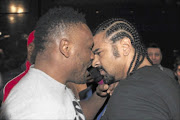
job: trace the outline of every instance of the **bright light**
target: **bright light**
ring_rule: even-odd
[[[98,12],[100,11],[96,10],[96,14],[100,13]]]
[[[14,21],[14,17],[10,16],[12,17],[9,17],[10,21]]]
[[[21,7],[16,7],[15,5],[11,5],[10,8],[11,12],[14,13],[23,13],[24,11],[25,10]]]
[[[15,13],[17,10],[17,8],[13,5],[11,5],[10,8],[11,8],[11,12]]]
[[[15,18],[13,16],[9,16],[10,23],[14,23],[15,22]]]
[[[19,7],[17,11],[17,13],[23,13],[24,12],[23,8]]]

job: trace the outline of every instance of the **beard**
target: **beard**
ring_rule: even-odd
[[[103,79],[104,83],[107,84],[111,84],[115,82],[115,80],[114,76],[112,76],[108,74],[106,74]]]
[[[107,74],[103,75],[103,80],[105,84],[111,84],[115,82],[115,77],[109,74],[108,73],[102,66],[98,69],[103,69],[101,70],[105,71],[105,73]]]

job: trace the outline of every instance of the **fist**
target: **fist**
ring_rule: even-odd
[[[96,94],[101,97],[106,97],[110,95],[111,96],[112,95],[114,90],[118,84],[120,82],[116,82],[114,83],[109,85],[107,84],[102,84],[97,86],[96,90]]]

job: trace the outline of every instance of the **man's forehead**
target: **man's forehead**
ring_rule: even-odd
[[[97,34],[93,37],[94,42],[100,43],[98,42],[104,42],[106,38],[105,35],[105,33],[103,32],[101,32]]]
[[[80,23],[73,28],[73,31],[68,32],[70,33],[70,34],[73,38],[77,38],[81,40],[78,42],[82,42],[82,43],[86,42],[86,44],[89,44],[87,45],[92,44],[93,44],[93,37],[92,33],[89,28],[86,24],[80,24]]]
[[[148,51],[152,51],[151,52],[153,51],[156,52],[160,52],[162,51],[158,48],[148,48]]]
[[[93,50],[99,48],[101,44],[102,46],[103,42],[103,37],[101,33],[100,34],[96,34],[93,38],[94,43]]]

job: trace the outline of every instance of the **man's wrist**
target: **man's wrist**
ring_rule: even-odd
[[[107,93],[106,95],[102,95],[96,91],[95,92],[98,97],[105,98],[110,96],[111,95]]]

